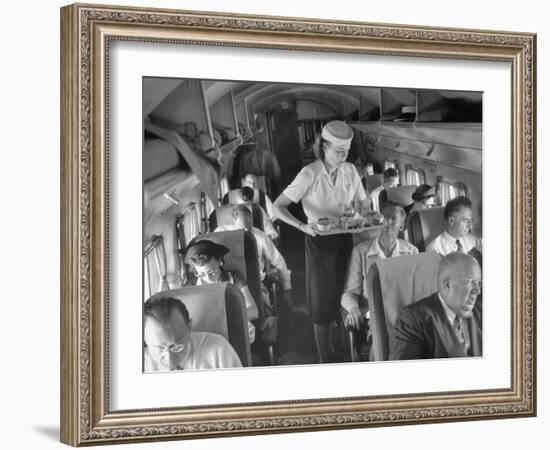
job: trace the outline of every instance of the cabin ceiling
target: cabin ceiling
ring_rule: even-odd
[[[244,101],[248,107],[260,108],[285,97],[303,98],[312,101],[316,100],[336,111],[345,114],[358,108],[360,96],[372,103],[377,105],[380,95],[380,88],[374,87],[344,86],[334,85],[253,82],[247,81],[218,81],[204,80],[206,99],[209,105],[213,105],[228,93],[232,92],[236,102]],[[144,115],[149,115],[183,80],[159,78],[145,78],[144,83]],[[480,101],[481,94],[477,92],[453,91],[437,91],[441,96],[450,99],[463,99],[470,102]]]
[[[423,159],[441,162],[474,171],[480,171],[482,162],[482,123],[460,124],[411,123],[399,124],[381,121],[352,123],[355,129],[360,131],[364,142],[375,142],[378,147],[410,154]],[[321,106],[322,113],[344,118],[358,109],[362,98],[377,105],[381,100],[381,88],[331,85],[324,85],[238,81],[211,81],[207,80],[203,82],[207,104],[213,105],[229,93],[233,95],[236,105],[245,105],[250,112],[265,111],[276,108],[284,101],[292,100],[315,103]],[[144,83],[144,92],[143,105],[145,115],[149,115],[180,86],[184,80],[161,78],[145,78]],[[478,92],[427,90],[422,97],[424,103],[435,102],[442,98],[478,103],[482,101],[482,93]],[[414,89],[389,89],[382,93],[400,95],[399,91],[410,96]]]

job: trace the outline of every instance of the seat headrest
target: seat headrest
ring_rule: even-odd
[[[383,184],[383,174],[381,173],[377,173],[379,174],[368,175],[365,177],[367,190],[370,192]]]
[[[266,177],[263,175],[255,175],[256,179],[256,184],[257,182],[258,189],[266,191]],[[241,187],[242,185],[242,179],[241,181]]]
[[[441,257],[438,253],[429,252],[415,255],[407,255],[376,261],[377,269],[388,329],[392,329],[398,314],[402,307],[427,297],[437,291],[437,278],[438,268]]]
[[[192,331],[207,331],[219,334],[228,339],[228,330],[226,316],[226,308],[225,299],[227,283],[214,284],[181,288],[164,291],[158,293],[150,298],[169,297],[173,297],[183,302],[187,308],[190,317],[192,321]]]
[[[420,251],[424,251],[426,246],[441,233],[446,229],[446,222],[444,216],[444,207],[435,207],[422,210],[412,211],[409,218],[410,230],[409,236],[412,244],[414,244]]]
[[[229,249],[229,252],[224,256],[224,260],[227,267],[231,269],[236,269],[240,271],[242,275],[246,277],[245,254],[244,238],[245,230],[236,230],[234,231],[227,231],[210,233],[201,235],[196,238],[196,241],[208,240],[225,247]]]
[[[217,228],[218,226],[229,225],[233,223],[233,218],[231,214],[232,208],[236,205],[232,204],[227,204],[218,208],[212,212],[209,218],[209,226],[211,230]],[[252,213],[253,219],[253,226],[263,231],[262,211],[260,206],[255,204],[246,205]]]
[[[228,203],[233,204],[238,204],[242,201],[240,201],[239,193],[239,189],[234,189],[229,191],[227,195]],[[258,189],[254,189],[254,192],[253,203],[258,204],[260,203],[260,193]]]
[[[405,207],[413,203],[412,196],[418,186],[412,185],[404,185],[386,189],[387,200],[393,201],[399,204],[400,206]],[[382,205],[379,206],[382,207]]]

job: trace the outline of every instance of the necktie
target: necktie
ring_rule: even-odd
[[[457,252],[462,253],[464,253],[464,250],[462,245],[459,239],[456,239]]]
[[[460,343],[463,348],[465,353],[467,354],[468,347],[468,343],[467,343],[462,325],[462,320],[460,317],[456,316],[453,322],[453,329]]]

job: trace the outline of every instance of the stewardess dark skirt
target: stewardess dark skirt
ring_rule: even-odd
[[[350,234],[339,234],[341,235],[319,236],[312,237],[306,234],[305,240],[306,282],[306,294],[310,313],[315,324],[322,325],[328,325],[338,317],[341,295],[343,290],[347,268],[352,249],[352,238]]]

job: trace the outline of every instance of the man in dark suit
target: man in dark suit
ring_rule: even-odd
[[[391,340],[390,360],[441,358],[477,356],[482,356],[482,315],[480,295],[481,291],[481,272],[478,262],[472,257],[462,253],[452,253],[442,258],[438,272],[438,291],[431,296],[403,308],[396,321]]]

